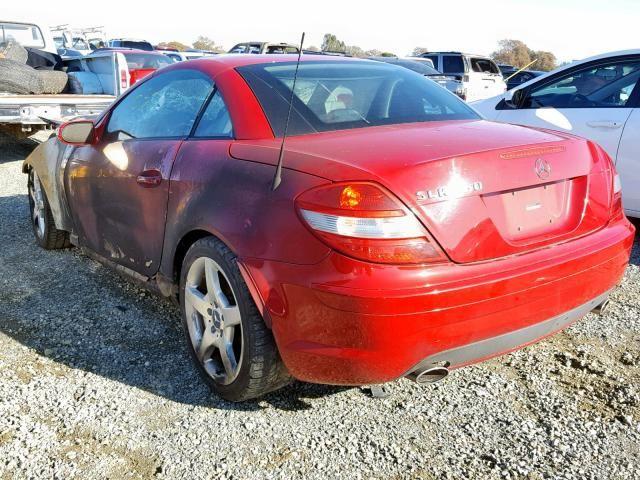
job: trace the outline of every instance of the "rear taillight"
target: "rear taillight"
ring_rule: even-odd
[[[622,213],[623,209],[622,200],[622,186],[619,174],[613,170],[613,177],[612,200],[612,205],[611,216],[615,217]],[[614,168],[612,165],[612,169]]]
[[[337,251],[356,258],[377,263],[402,264],[430,263],[447,260],[445,256],[415,215],[389,192],[375,184],[363,182],[333,184],[310,190],[297,197],[296,204],[301,217],[317,237]]]

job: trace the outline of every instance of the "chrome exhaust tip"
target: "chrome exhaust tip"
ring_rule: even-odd
[[[433,366],[431,367],[417,370],[408,375],[408,378],[414,381],[419,384],[435,383],[442,380],[449,375],[449,369],[444,366]]]
[[[600,315],[604,314],[608,308],[610,303],[609,299],[607,297],[607,299],[603,301],[603,302],[592,309],[591,312]]]

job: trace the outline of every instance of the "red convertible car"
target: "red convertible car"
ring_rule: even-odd
[[[484,121],[466,104],[425,77],[397,66],[372,61],[303,55],[294,89],[295,55],[212,57],[165,67],[139,82],[97,119],[70,122],[25,161],[34,233],[38,243],[48,249],[77,245],[93,257],[179,302],[190,353],[206,381],[223,397],[237,402],[270,392],[295,378],[311,382],[350,385],[378,384],[407,376],[421,383],[440,379],[453,369],[524,346],[561,329],[606,303],[609,292],[619,283],[628,262],[634,231],[622,212],[619,178],[609,157],[596,143],[565,134]],[[292,108],[283,158],[282,182],[276,190],[272,185],[291,101]]]

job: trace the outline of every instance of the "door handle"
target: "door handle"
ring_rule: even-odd
[[[590,127],[595,128],[616,129],[621,127],[622,123],[621,122],[609,121],[590,121],[586,123]]]
[[[146,170],[140,173],[137,178],[137,183],[145,188],[152,188],[160,185],[162,181],[162,175],[160,171],[156,169],[149,169],[151,170]]]

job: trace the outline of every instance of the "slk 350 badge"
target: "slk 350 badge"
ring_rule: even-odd
[[[457,198],[471,193],[483,191],[483,184],[479,181],[469,183],[464,183],[453,185],[441,186],[431,190],[425,190],[416,192],[416,196],[418,200],[445,199]]]

